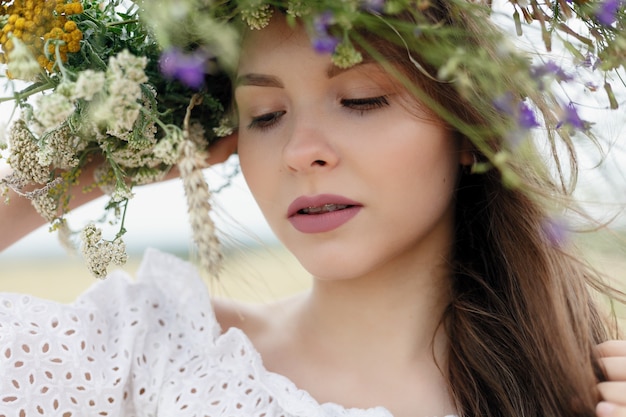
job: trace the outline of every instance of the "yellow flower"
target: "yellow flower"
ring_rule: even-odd
[[[0,62],[11,62],[10,52],[13,48],[10,37],[21,40],[28,48],[40,66],[50,72],[59,69],[55,62],[57,58],[56,50],[58,46],[61,61],[66,62],[68,52],[80,52],[80,40],[82,40],[82,33],[75,22],[67,18],[83,12],[83,7],[79,0],[15,0],[8,6],[3,0],[1,10],[3,16],[8,16],[5,24],[2,28],[0,39],[0,46],[4,52],[0,54]],[[49,44],[51,46],[46,50],[43,45],[49,40],[60,41]]]
[[[64,25],[64,26],[63,30],[67,33],[73,32],[73,31],[77,30],[77,26],[75,22],[73,21],[67,21]]]

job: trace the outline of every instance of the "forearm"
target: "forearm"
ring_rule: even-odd
[[[13,190],[9,190],[8,199],[8,205],[4,201],[4,197],[0,203],[0,252],[46,223],[46,221],[35,209],[28,198],[20,195]],[[93,169],[89,166],[80,176],[77,184],[72,186],[70,191],[72,198],[68,208],[73,209],[82,205],[102,195],[101,190],[97,187],[87,193],[83,191],[85,187],[93,182]],[[6,167],[0,167],[0,179],[10,174],[10,168]]]
[[[38,214],[28,199],[10,190],[9,198],[11,202],[7,205],[0,201],[0,252],[39,227],[45,224],[45,219]],[[102,161],[101,157],[87,163],[80,174],[77,184],[72,186],[69,193],[72,197],[68,208],[73,209],[95,199],[104,193],[97,187],[90,187],[91,191],[86,193],[83,189],[94,184],[94,170]],[[210,155],[206,163],[212,165],[223,162],[235,151],[237,144],[237,136],[233,134],[218,141],[210,147]],[[164,179],[176,178],[179,174],[178,169],[175,165]],[[10,174],[10,169],[6,166],[0,166],[0,179]]]

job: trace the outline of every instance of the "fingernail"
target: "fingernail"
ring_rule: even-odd
[[[598,417],[607,417],[611,415],[615,408],[615,405],[611,403],[604,401],[598,403],[596,409],[596,413]]]

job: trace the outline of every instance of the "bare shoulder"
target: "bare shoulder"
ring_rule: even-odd
[[[263,316],[260,306],[229,299],[221,298],[214,298],[212,302],[216,317],[216,319],[220,325],[223,333],[233,327],[241,329],[246,333],[252,332],[252,330],[257,329],[262,326]]]
[[[290,319],[294,297],[266,304],[257,304],[249,303],[223,298],[215,298],[212,300],[213,306],[217,320],[223,332],[233,327],[242,330],[248,337],[254,341],[259,341],[273,332],[287,327],[287,323]]]

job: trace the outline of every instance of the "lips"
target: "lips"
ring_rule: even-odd
[[[329,194],[320,194],[322,195],[300,197],[295,200],[289,205],[287,213],[288,219],[297,230],[304,233],[321,233],[333,230],[341,226],[350,220],[359,212],[362,207],[360,203],[342,196]]]

